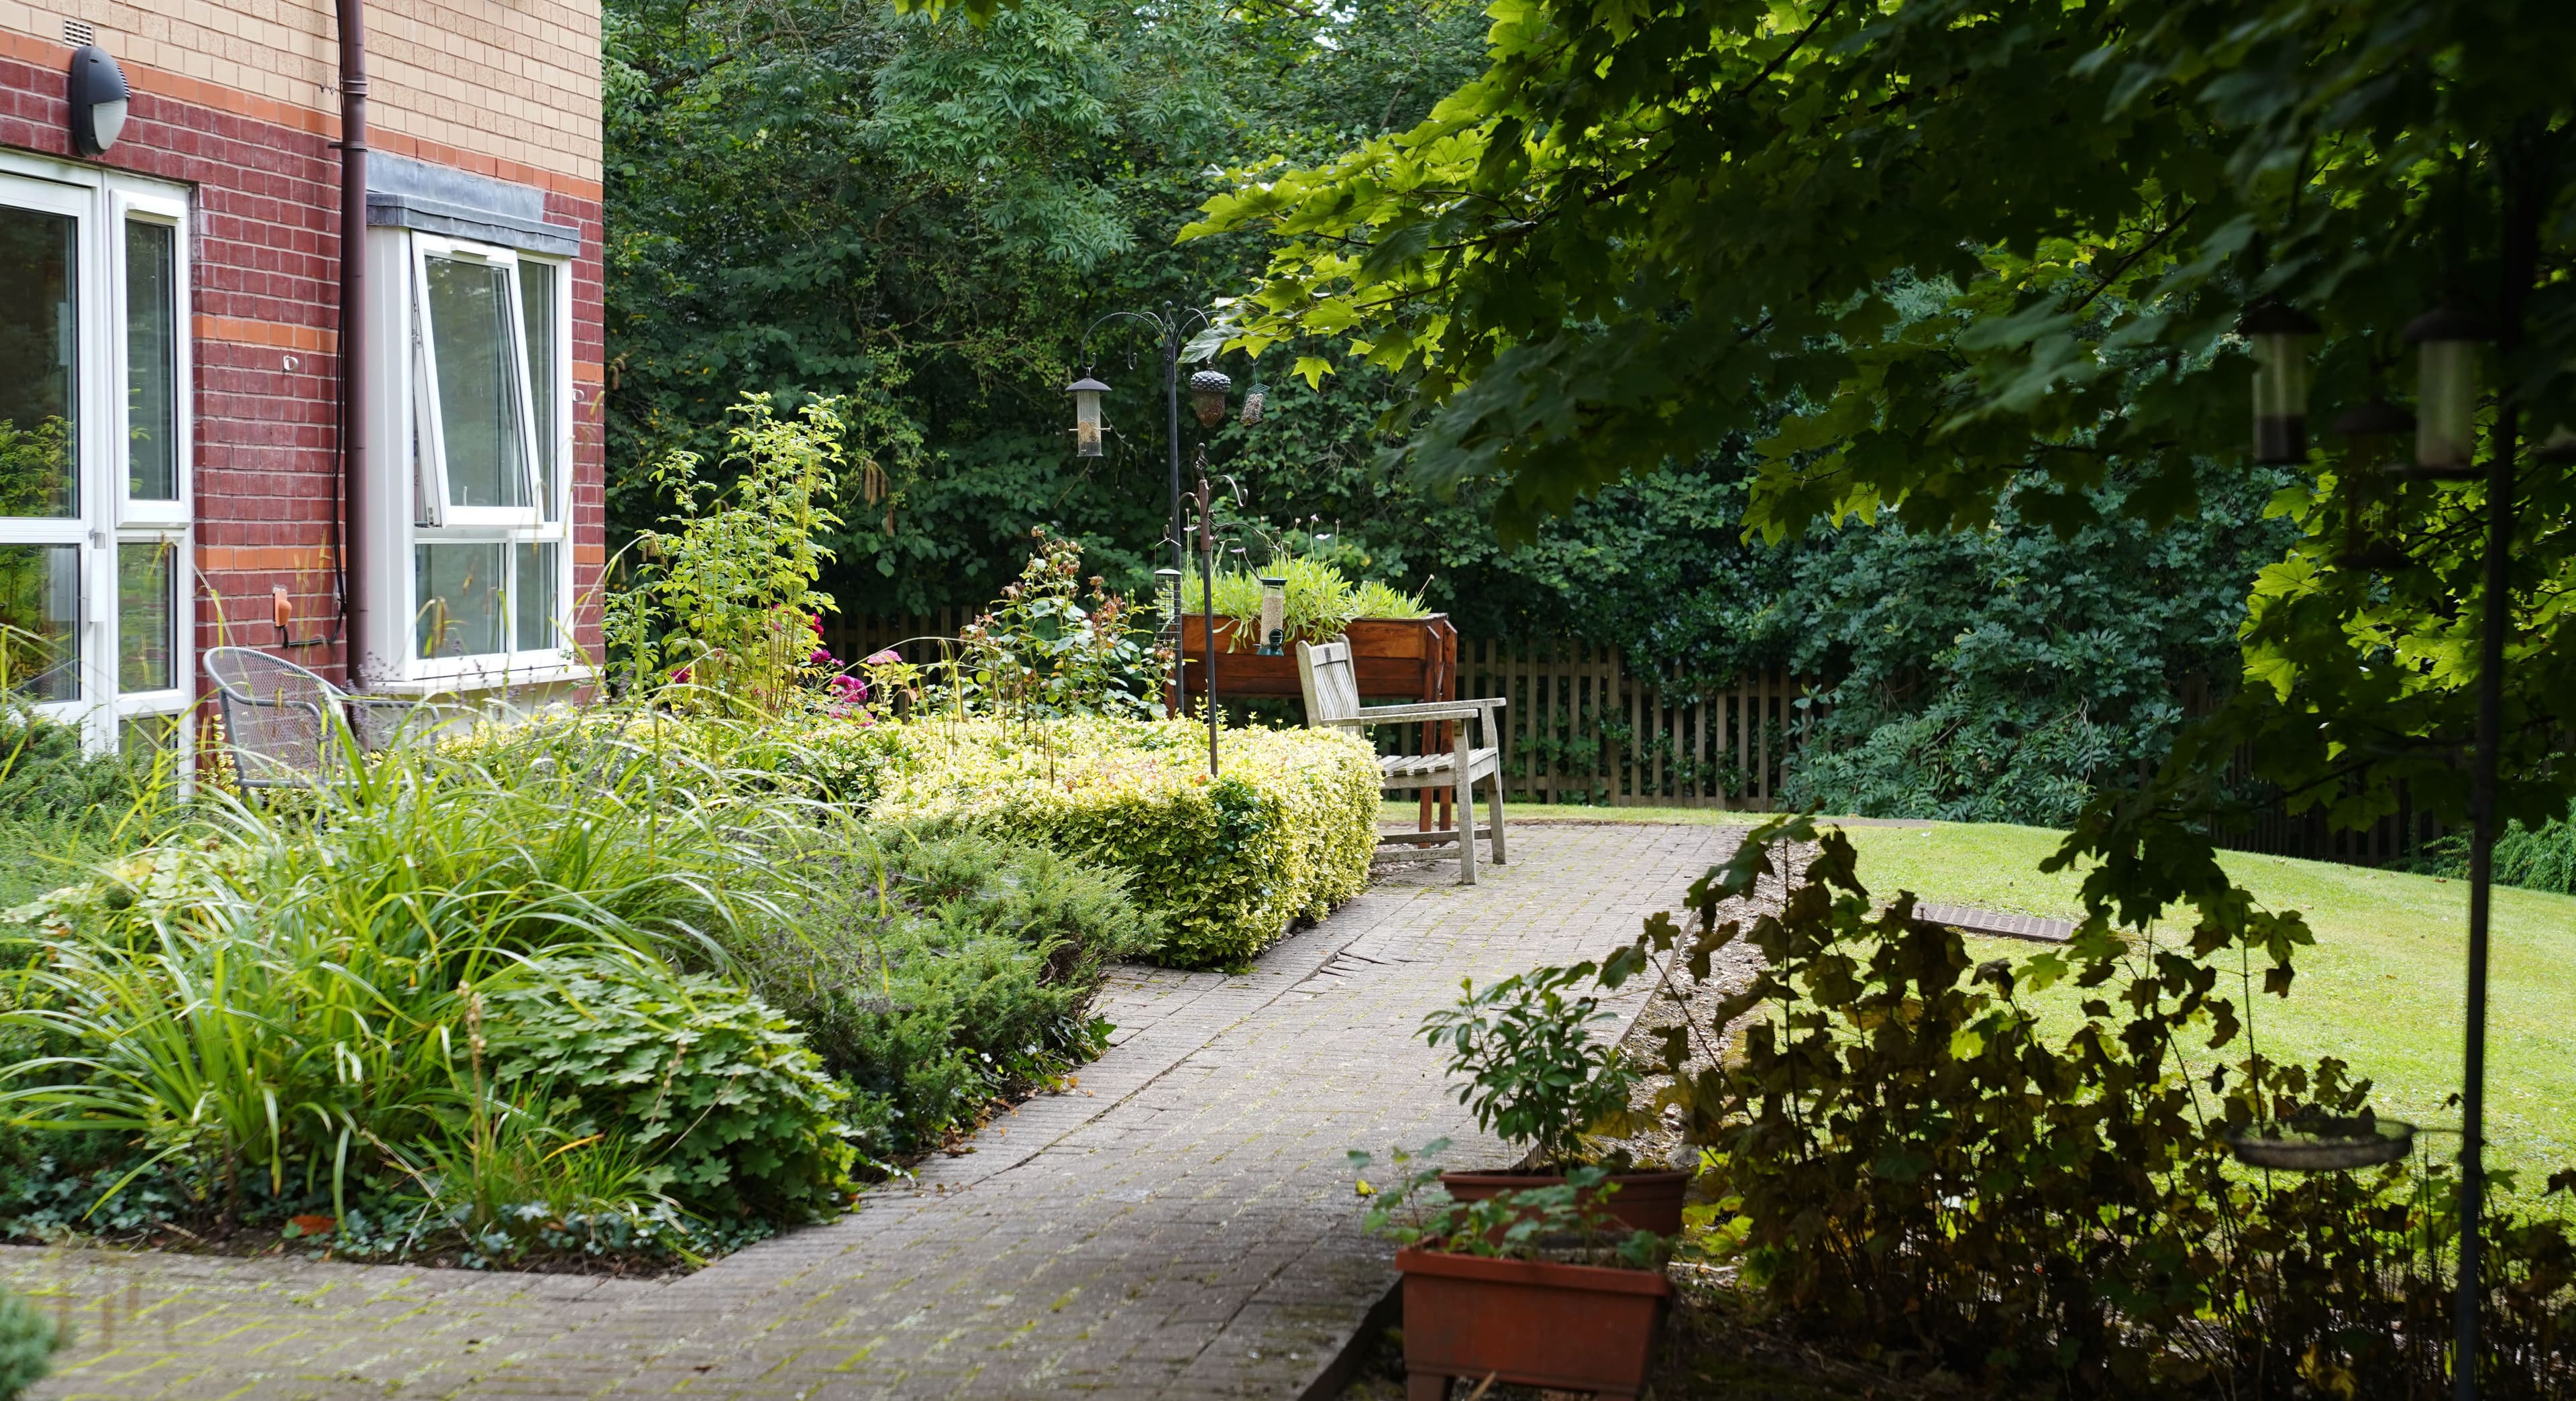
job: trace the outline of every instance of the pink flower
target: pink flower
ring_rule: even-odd
[[[862,665],[881,666],[898,664],[903,660],[894,648],[887,648],[872,654],[862,660]]]

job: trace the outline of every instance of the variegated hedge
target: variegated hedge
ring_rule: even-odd
[[[1160,959],[1185,966],[1237,965],[1281,938],[1296,918],[1321,916],[1363,888],[1375,835],[1379,774],[1368,748],[1348,736],[1320,731],[1256,728],[1226,731],[1220,743],[1221,777],[1209,777],[1205,729],[1189,721],[1133,721],[1084,718],[1025,725],[988,719],[867,725],[818,719],[767,733],[759,744],[766,767],[804,774],[824,794],[889,820],[964,826],[1044,845],[1127,874],[1135,897],[1164,923]]]

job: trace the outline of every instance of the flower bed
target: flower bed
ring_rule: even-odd
[[[1220,740],[1221,777],[1207,774],[1206,730],[1193,722],[1084,718],[1027,725],[985,720],[878,725],[821,720],[765,739],[781,772],[802,769],[824,796],[866,809],[874,818],[967,828],[1032,842],[1128,875],[1133,896],[1164,925],[1154,957],[1186,967],[1238,964],[1280,939],[1298,917],[1319,917],[1364,886],[1375,837],[1379,774],[1368,748],[1349,736],[1309,730],[1231,729]]]

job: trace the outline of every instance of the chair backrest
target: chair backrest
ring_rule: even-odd
[[[1346,642],[1319,644],[1300,642],[1296,647],[1309,727],[1322,727],[1357,722],[1361,707],[1350,643]]]
[[[325,772],[338,727],[346,723],[342,693],[325,679],[303,667],[248,647],[217,647],[205,653],[205,666],[218,691],[227,741],[233,750],[237,777],[245,787],[306,785]]]

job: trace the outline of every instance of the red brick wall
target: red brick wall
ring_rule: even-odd
[[[165,75],[141,74],[127,66],[134,101],[121,139],[96,165],[192,185],[197,646],[272,644],[272,589],[285,585],[295,603],[297,635],[331,640],[285,654],[334,678],[346,677],[333,549],[337,488],[338,154],[329,147],[336,124],[307,112]],[[574,278],[575,464],[573,514],[576,597],[584,604],[576,632],[586,648],[599,646],[597,584],[604,548],[604,440],[598,418],[603,358],[601,282],[602,214],[598,190],[561,177],[387,135],[373,141],[377,148],[547,187],[547,217],[583,229]],[[71,159],[64,77],[71,49],[8,35],[0,54],[0,145]],[[155,88],[192,91],[213,101],[190,101]],[[43,51],[57,49],[61,61],[43,65]]]

